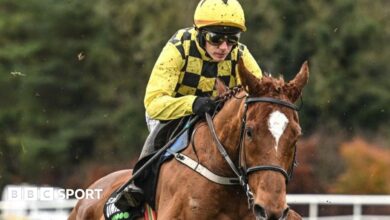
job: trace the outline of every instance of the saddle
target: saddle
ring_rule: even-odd
[[[117,195],[117,191],[113,192],[108,200],[105,204],[103,210],[105,219],[109,219],[109,216],[113,216],[114,219],[124,219],[133,220],[144,215],[145,220],[155,220],[155,201],[156,187],[158,180],[159,170],[162,163],[172,158],[172,153],[178,152],[184,149],[188,145],[189,135],[188,130],[178,137],[178,138],[167,151],[167,152],[154,161],[150,166],[143,170],[141,174],[134,180],[136,185],[140,187],[144,192],[145,204],[140,209],[129,207],[125,210],[119,210],[114,204],[108,201],[115,199]],[[166,122],[161,122],[149,135],[146,140],[139,160],[134,167],[133,172],[134,173],[138,170],[160,149],[171,139],[177,135],[184,127],[190,118],[190,117],[183,118]]]
[[[179,152],[186,148],[188,144],[190,131],[188,129],[175,141],[166,153],[162,155],[159,159],[155,160],[148,168],[142,171],[141,175],[134,180],[136,185],[141,188],[144,192],[146,202],[155,210],[155,199],[156,189],[160,168],[163,163],[169,160],[173,157],[172,152]],[[163,122],[150,134],[145,142],[143,155],[141,154],[140,160],[136,164],[134,168],[133,173],[137,171],[141,167],[160,149],[173,137],[177,135],[184,127],[188,121],[189,121],[190,117],[184,117],[184,118],[173,120],[165,123]]]

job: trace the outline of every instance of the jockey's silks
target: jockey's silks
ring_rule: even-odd
[[[240,43],[233,48],[231,52],[224,61],[217,62],[213,61],[203,48],[199,45],[197,31],[193,28],[180,29],[168,42],[160,55],[152,71],[146,90],[144,102],[147,113],[151,118],[161,120],[170,120],[175,119],[192,114],[192,106],[194,101],[197,96],[210,96],[214,97],[218,94],[214,86],[217,78],[221,79],[230,89],[240,83],[237,65],[238,59],[242,57],[246,68],[255,76],[261,77],[262,73],[257,63],[245,45]]]

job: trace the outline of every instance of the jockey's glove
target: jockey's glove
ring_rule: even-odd
[[[206,112],[210,114],[212,114],[216,107],[216,105],[215,101],[208,97],[197,97],[194,102],[192,107],[193,113],[200,116],[204,116]]]

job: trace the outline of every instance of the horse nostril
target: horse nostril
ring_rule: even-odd
[[[288,214],[289,210],[289,207],[287,207],[283,212],[282,217],[279,219],[285,220],[283,219],[287,219]]]
[[[261,206],[257,204],[255,204],[253,208],[253,211],[256,217],[256,219],[266,219],[267,217],[267,215],[265,209]]]

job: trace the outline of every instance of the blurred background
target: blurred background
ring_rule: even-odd
[[[75,188],[85,187],[102,176],[115,170],[132,167],[138,156],[148,132],[145,125],[143,100],[146,84],[155,61],[167,40],[180,28],[192,26],[194,9],[199,1],[157,0],[128,1],[120,0],[63,0],[0,0],[0,192],[6,185],[24,183]],[[304,107],[300,114],[303,136],[298,145],[298,165],[288,191],[294,193],[390,194],[390,1],[384,0],[264,0],[260,1],[241,1],[246,15],[248,31],[243,34],[241,42],[247,45],[263,70],[274,75],[282,74],[289,81],[297,72],[304,61],[309,60],[311,76],[303,96]]]

